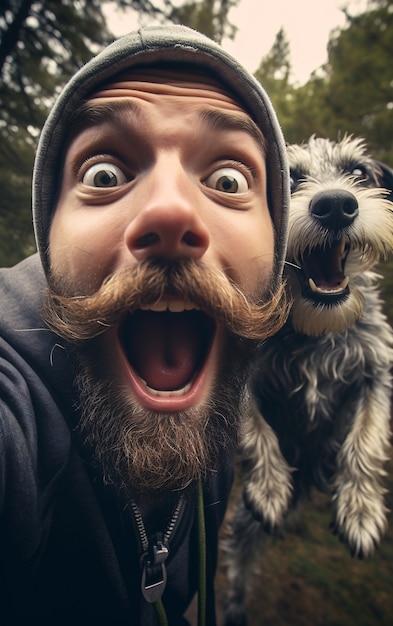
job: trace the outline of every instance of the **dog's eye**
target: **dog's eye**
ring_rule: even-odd
[[[127,178],[120,168],[111,163],[98,163],[91,166],[85,173],[81,182],[87,186],[105,188],[114,187],[125,184],[127,182]]]
[[[351,175],[355,177],[363,180],[367,180],[369,177],[368,173],[364,166],[360,165],[356,165],[350,169],[350,171]]]
[[[226,193],[236,194],[248,192],[249,187],[246,176],[236,169],[229,167],[223,167],[212,173],[204,182],[205,185],[218,191]]]
[[[297,188],[299,184],[301,177],[302,179],[301,174],[292,170],[290,172],[290,190],[292,194]]]

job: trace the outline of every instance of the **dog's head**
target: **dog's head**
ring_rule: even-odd
[[[364,298],[364,272],[370,269],[393,249],[393,172],[385,165],[368,156],[364,140],[347,137],[336,143],[325,139],[312,137],[307,144],[288,146],[288,153],[291,172],[292,192],[289,222],[289,234],[287,262],[288,283],[294,300],[291,315],[292,322],[296,331],[309,335],[319,335],[329,332],[340,332],[355,322],[362,315]]]

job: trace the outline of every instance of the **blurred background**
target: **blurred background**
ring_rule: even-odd
[[[183,23],[203,32],[220,43],[246,66],[266,88],[273,102],[288,143],[300,143],[314,134],[336,140],[346,133],[365,138],[371,155],[393,167],[393,1],[386,0],[200,0],[0,0],[0,266],[11,266],[35,250],[31,221],[31,174],[38,135],[55,96],[69,77],[97,51],[117,36],[140,25],[171,22]],[[366,561],[356,561],[329,531],[330,511],[328,498],[318,493],[305,507],[301,520],[284,538],[269,542],[261,558],[250,606],[250,626],[393,626],[393,532],[391,515],[389,529],[375,557]],[[382,287],[388,317],[393,323],[393,261],[389,259],[379,269],[383,276]],[[387,480],[389,509],[393,509],[393,467],[391,463]],[[225,583],[221,569],[217,578],[218,594],[222,594]]]

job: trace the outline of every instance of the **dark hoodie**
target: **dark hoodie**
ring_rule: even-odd
[[[55,207],[61,157],[70,117],[75,109],[96,86],[126,68],[166,61],[191,63],[218,76],[245,106],[266,137],[268,146],[267,160],[269,204],[276,233],[276,270],[280,277],[284,258],[288,197],[288,178],[283,139],[268,98],[256,81],[217,45],[194,31],[181,27],[152,27],[133,33],[117,41],[81,69],[65,88],[54,106],[42,133],[34,171],[33,214],[39,255],[34,255],[13,268],[0,270],[0,599],[0,624],[88,624],[101,623],[152,626],[158,623],[154,608],[143,599],[141,592],[140,538],[133,516],[93,472],[75,435],[78,418],[71,360],[64,343],[45,326],[40,314],[42,294],[46,283],[48,234],[51,216]],[[163,598],[169,625],[178,626],[184,623],[182,615],[197,589],[199,549],[194,498],[187,498],[169,541],[169,555],[166,562],[168,579]],[[225,469],[204,487],[207,570],[207,626],[215,625],[213,586],[217,556],[217,534],[224,515],[232,479],[232,469]]]

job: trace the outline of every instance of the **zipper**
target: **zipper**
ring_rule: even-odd
[[[169,543],[184,506],[184,494],[182,494],[179,499],[167,528],[164,532],[156,532],[150,537],[148,537],[141,512],[135,501],[131,500],[130,504],[132,509],[142,549],[140,560],[142,568],[141,591],[144,598],[148,603],[153,603],[158,601],[163,595],[167,581],[167,575],[165,563],[169,554]]]

